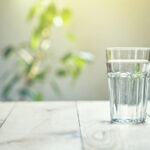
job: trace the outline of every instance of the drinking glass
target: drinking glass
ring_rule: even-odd
[[[147,113],[150,117],[150,108],[149,110],[150,106],[150,62],[148,68],[148,73],[146,79],[146,96],[145,94],[146,100],[148,101],[148,105],[147,103],[148,107]]]
[[[148,72],[148,68],[149,58],[150,48],[134,47],[114,47],[110,48],[107,48],[106,52],[107,66],[107,72],[109,89],[110,109],[111,122],[130,123],[141,123],[145,121],[146,117],[146,113],[147,99],[145,98],[147,85],[146,82]]]

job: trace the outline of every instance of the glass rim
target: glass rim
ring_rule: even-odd
[[[134,51],[139,50],[150,50],[150,47],[110,47],[106,48],[106,51],[113,51],[111,50],[115,51],[119,51],[122,50],[127,51],[134,50],[132,51],[136,50]]]

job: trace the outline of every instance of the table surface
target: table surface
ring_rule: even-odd
[[[147,120],[144,124],[136,125],[127,125],[111,124],[109,120],[109,103],[102,101],[73,101],[69,102],[61,101],[54,101],[50,102],[16,102],[18,103],[10,102],[1,102],[0,105],[0,150],[150,150],[150,120],[147,116]]]

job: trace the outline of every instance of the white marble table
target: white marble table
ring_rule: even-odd
[[[150,150],[150,120],[148,116],[146,123],[139,125],[125,125],[111,124],[109,121],[109,106],[108,102],[100,101],[92,101],[64,102],[59,101],[57,102],[19,102],[15,103],[11,102],[5,103],[0,102],[0,126],[1,124],[0,133],[0,150]]]

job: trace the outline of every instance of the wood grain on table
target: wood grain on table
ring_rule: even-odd
[[[54,101],[50,102],[20,102],[14,103],[10,102],[6,103],[2,102],[0,104],[0,150],[150,150],[150,122],[148,117],[146,123],[138,125],[127,125],[111,124],[109,120],[109,103],[106,101],[80,101],[74,102],[62,101],[64,102],[59,101],[55,102]]]

